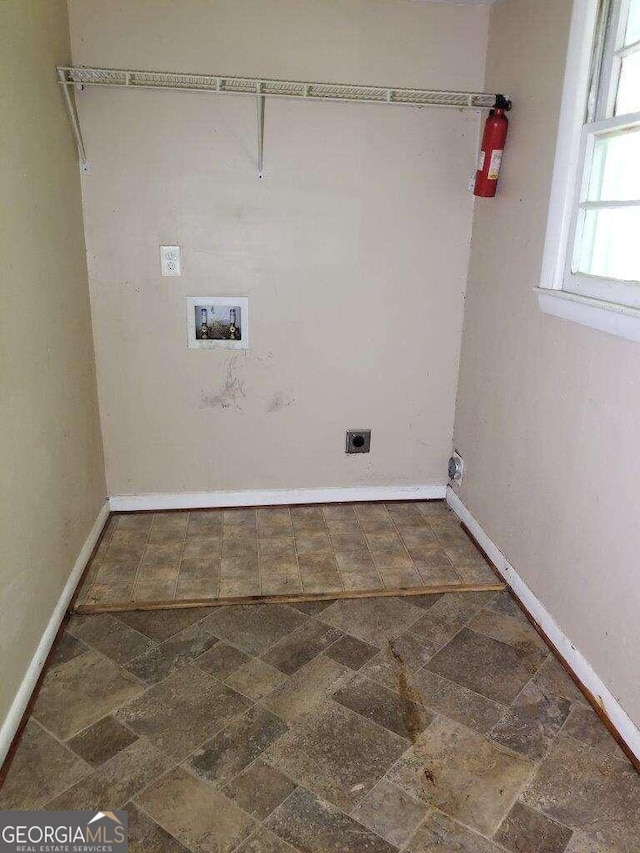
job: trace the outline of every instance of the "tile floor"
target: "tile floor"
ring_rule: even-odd
[[[630,853],[640,850],[640,778],[505,591],[439,595],[166,610],[73,616],[58,646],[0,796],[0,808],[127,808],[130,826],[130,851],[185,853],[394,853]]]
[[[245,596],[298,595],[427,588],[431,586],[469,584],[495,586],[499,581],[443,501],[372,503],[313,506],[262,507],[255,509],[207,510],[120,514],[113,515],[93,561],[77,603],[79,611],[86,606],[130,607],[132,603],[221,599]]]

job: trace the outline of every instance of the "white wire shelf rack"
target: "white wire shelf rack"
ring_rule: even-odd
[[[92,86],[126,89],[145,89],[253,95],[257,100],[258,142],[258,175],[262,178],[264,111],[265,98],[274,97],[306,100],[388,104],[418,107],[434,107],[475,110],[492,108],[498,105],[510,109],[510,102],[504,96],[480,92],[445,91],[395,87],[279,80],[243,77],[135,70],[58,66],[58,81],[63,89],[67,108],[76,139],[82,169],[88,172],[86,154],[78,117],[70,90]]]

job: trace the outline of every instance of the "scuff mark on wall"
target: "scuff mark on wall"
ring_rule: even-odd
[[[295,399],[287,396],[282,392],[276,392],[271,399],[267,407],[267,413],[274,413],[290,406],[295,402]]]
[[[240,373],[239,369],[241,356],[234,354],[230,359],[226,370],[224,382],[221,388],[214,395],[204,395],[200,403],[200,408],[216,408],[227,409],[234,408],[242,412],[242,407],[239,402],[245,397],[244,378]]]

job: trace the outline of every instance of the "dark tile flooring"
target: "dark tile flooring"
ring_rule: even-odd
[[[129,813],[131,851],[274,853],[485,853],[629,853],[640,850],[640,779],[581,695],[504,591],[283,605],[275,604],[74,616],[58,646],[0,797],[0,808],[103,809],[125,807]]]

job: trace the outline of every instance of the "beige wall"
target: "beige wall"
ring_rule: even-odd
[[[229,489],[443,483],[451,439],[472,204],[467,184],[476,160],[479,117],[472,113],[392,107],[267,101],[264,182],[256,179],[255,102],[244,97],[91,90],[78,98],[91,170],[83,184],[94,328],[109,493],[134,493]],[[488,9],[392,0],[187,0],[177,3],[166,0],[70,0],[73,56],[77,64],[306,79],[476,89],[483,80]],[[248,295],[251,308],[251,350],[234,354],[186,349],[185,295]],[[160,278],[158,244],[176,242],[183,249],[184,277]],[[344,430],[349,427],[372,427],[372,454],[344,458]]]
[[[69,61],[70,50],[66,0],[10,0],[0,5],[0,74],[3,90],[0,96],[0,255],[3,267],[0,296],[0,377],[2,392],[0,426],[0,720],[5,716],[72,568],[106,498],[96,393],[79,178],[76,154],[55,75],[55,64]]]
[[[638,580],[640,459],[636,451],[640,438],[640,346],[540,313],[532,289],[539,280],[570,14],[570,0],[504,0],[492,8],[486,86],[511,93],[515,103],[498,199],[477,204],[474,220],[472,256],[466,302],[455,441],[468,466],[461,498],[635,721],[640,724],[640,633]]]

